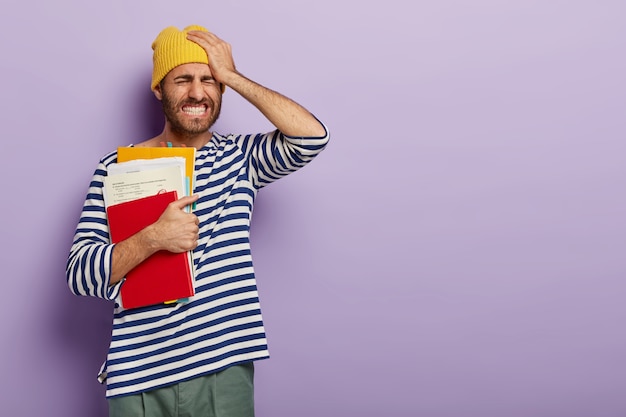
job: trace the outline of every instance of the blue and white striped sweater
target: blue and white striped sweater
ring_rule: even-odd
[[[292,138],[275,131],[267,134],[251,135],[214,135],[210,143],[196,153],[196,193],[200,195],[194,212],[200,219],[200,243],[193,253],[196,295],[186,304],[160,305],[125,311],[116,301],[111,344],[100,378],[106,378],[107,397],[138,393],[216,371],[237,363],[269,357],[250,250],[249,229],[254,200],[258,189],[302,167],[323,150],[330,135],[318,138]],[[117,300],[122,282],[110,287],[111,256],[114,245],[110,244],[102,191],[103,179],[110,164],[116,162],[117,154],[113,151],[102,159],[92,179],[67,262],[68,285],[74,294]]]

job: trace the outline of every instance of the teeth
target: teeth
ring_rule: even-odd
[[[205,112],[205,108],[202,106],[200,107],[184,107],[183,110],[186,113],[192,115],[199,115],[204,113]]]

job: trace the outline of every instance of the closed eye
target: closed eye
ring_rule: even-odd
[[[175,84],[182,84],[190,82],[194,79],[193,78],[191,75],[181,75],[183,76],[179,76],[174,79]]]

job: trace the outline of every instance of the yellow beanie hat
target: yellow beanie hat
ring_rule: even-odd
[[[168,27],[161,31],[152,44],[153,54],[153,70],[151,88],[153,90],[167,74],[174,68],[180,65],[188,63],[201,63],[208,64],[208,58],[205,50],[198,44],[187,39],[187,32],[192,31],[208,31],[204,27],[196,25],[191,25],[181,31],[177,28],[172,26]],[[222,92],[224,92],[224,85],[222,85]]]

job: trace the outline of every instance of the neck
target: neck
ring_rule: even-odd
[[[206,145],[212,139],[212,132],[208,131],[197,134],[182,134],[173,131],[166,126],[161,134],[149,140],[149,144],[146,146],[161,146],[162,143],[170,143],[175,147],[179,147],[183,146],[190,147],[195,147],[196,149],[200,149]]]

